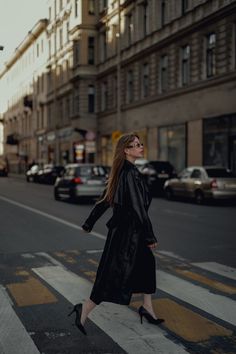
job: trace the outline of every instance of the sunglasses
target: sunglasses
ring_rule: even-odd
[[[132,145],[127,146],[129,147],[127,148],[139,148],[144,146],[144,144],[142,143],[136,143]]]

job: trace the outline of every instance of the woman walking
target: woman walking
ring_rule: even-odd
[[[135,160],[143,156],[143,144],[140,143],[138,135],[131,133],[120,137],[115,150],[114,159],[107,187],[102,198],[95,206],[82,227],[86,232],[90,232],[96,222],[110,206],[113,210],[113,214],[110,220],[106,224],[109,230],[103,253],[99,265],[95,282],[89,299],[83,304],[79,304],[75,305],[70,315],[74,312],[76,313],[76,319],[75,323],[82,333],[86,334],[84,324],[90,312],[103,301],[124,305],[129,305],[133,293],[143,293],[143,304],[139,309],[140,320],[142,324],[142,317],[146,318],[148,322],[157,325],[164,321],[163,319],[157,319],[153,309],[151,296],[156,290],[155,261],[152,251],[157,245],[157,241],[147,212],[151,201],[147,186],[142,176],[134,164]]]

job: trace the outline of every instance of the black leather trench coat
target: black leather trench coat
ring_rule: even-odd
[[[125,159],[125,161],[121,171],[117,188],[114,199],[113,214],[111,218],[106,224],[109,230],[104,249],[99,265],[95,282],[90,296],[91,300],[97,304],[103,301],[110,302],[129,305],[132,293],[154,293],[156,289],[155,266],[155,259],[148,245],[157,242],[153,232],[152,226],[148,214],[148,210],[151,200],[148,188],[142,176],[134,164]],[[96,204],[82,227],[87,231],[91,231],[95,223],[110,206],[105,200]]]

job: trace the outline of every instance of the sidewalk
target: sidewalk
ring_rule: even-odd
[[[12,178],[16,178],[25,179],[25,174],[21,173],[23,174],[14,173],[10,173],[9,172],[8,177]]]

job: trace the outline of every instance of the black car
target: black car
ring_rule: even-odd
[[[55,165],[47,164],[49,165],[45,165],[42,169],[38,171],[37,178],[37,182],[46,184],[50,184],[53,185],[58,177],[62,175],[63,174],[65,170],[64,166],[58,165],[53,166]]]
[[[152,194],[155,195],[159,195],[163,194],[163,188],[165,183],[168,179],[173,178],[177,175],[175,170],[172,164],[168,161],[161,161],[155,160],[153,161],[149,161],[139,168],[140,171],[144,176],[146,180]]]

